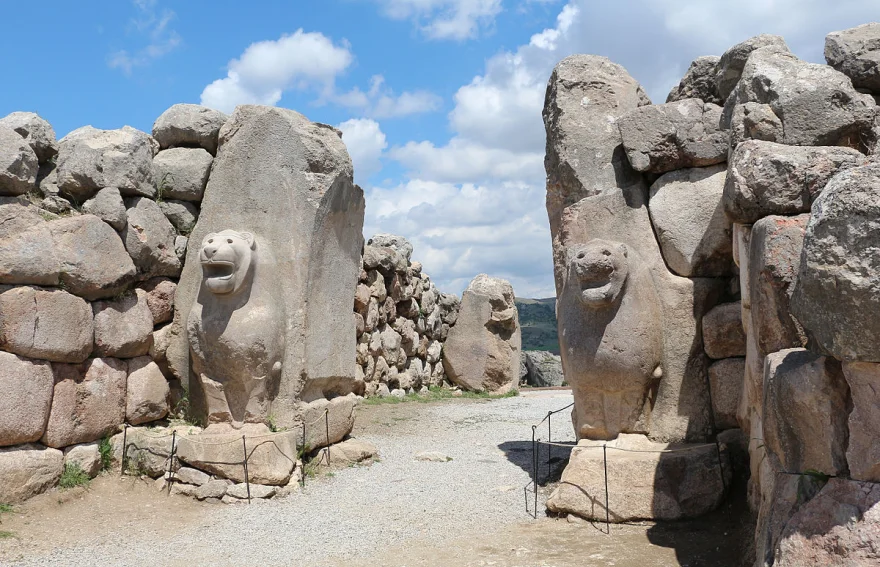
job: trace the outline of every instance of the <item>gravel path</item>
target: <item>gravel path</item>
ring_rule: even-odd
[[[383,548],[428,544],[486,532],[527,519],[522,488],[528,483],[531,458],[531,424],[539,422],[550,411],[565,406],[573,400],[569,391],[545,391],[481,403],[449,402],[426,405],[412,402],[393,407],[395,411],[375,412],[380,417],[357,436],[372,442],[380,449],[381,460],[368,467],[353,467],[337,471],[333,477],[307,483],[305,491],[281,500],[261,502],[252,505],[214,506],[203,522],[178,531],[173,538],[163,541],[137,531],[137,526],[121,526],[118,538],[105,534],[98,540],[56,550],[47,556],[25,560],[11,565],[120,566],[166,565],[173,566],[238,566],[314,565],[372,555]],[[554,440],[574,439],[567,410],[554,417]],[[414,455],[423,451],[440,451],[453,459],[447,462],[415,462]]]

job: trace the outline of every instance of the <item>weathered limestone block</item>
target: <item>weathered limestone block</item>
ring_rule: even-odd
[[[810,475],[791,475],[775,472],[767,477],[765,491],[761,500],[755,534],[755,548],[758,561],[755,565],[774,565],[778,545],[784,529],[798,510],[818,494],[825,483],[818,478]]]
[[[168,278],[160,277],[149,280],[140,286],[146,293],[146,299],[147,305],[151,313],[154,325],[171,321],[173,317],[173,307],[175,292],[178,284]]]
[[[128,373],[126,399],[126,421],[134,426],[161,419],[168,414],[170,389],[168,384],[158,365],[147,356],[141,356],[128,361]]]
[[[352,182],[352,163],[336,129],[311,122],[297,112],[273,107],[241,105],[219,132],[219,145],[197,223],[190,238],[192,242],[175,296],[175,319],[185,331],[174,339],[166,352],[171,370],[190,388],[196,409],[209,417],[209,422],[259,422],[272,413],[279,427],[290,427],[299,422],[303,403],[347,394],[357,387],[354,367],[356,334],[352,308],[361,265],[364,202],[362,190]]]
[[[641,182],[640,175],[632,169],[621,143],[620,131],[615,121],[632,110],[651,102],[639,84],[620,66],[603,57],[587,55],[573,55],[562,60],[554,69],[548,83],[543,114],[547,138],[547,153],[545,163],[547,174],[547,209],[551,228],[557,293],[561,290],[562,278],[567,269],[565,251],[559,242],[560,225],[564,209],[585,197],[596,195],[610,187],[623,187]]]
[[[779,47],[770,46],[757,49],[750,54],[743,70],[742,77],[725,106],[725,115],[730,119],[736,106],[752,102],[767,104],[783,125],[782,138],[774,141],[790,145],[866,147],[874,144],[872,129],[876,107],[871,95],[857,93],[848,77],[828,66],[804,62]],[[735,122],[730,128],[736,129]]]
[[[709,366],[708,370],[715,423],[716,429],[728,429],[738,427],[737,414],[743,389],[743,383],[745,371],[745,357],[734,357],[716,361]]]
[[[49,448],[36,444],[27,444],[16,447],[0,448],[0,500],[5,504],[16,504],[56,486],[63,470],[63,455],[60,450]]]
[[[47,121],[35,113],[17,111],[10,114],[0,119],[0,127],[10,128],[18,133],[32,148],[41,164],[46,162],[58,153],[55,131]]]
[[[5,352],[0,352],[0,423],[0,446],[5,446],[38,441],[43,434],[51,405],[53,386],[52,368],[48,362],[30,360]]]
[[[693,61],[679,84],[673,87],[666,99],[666,103],[692,98],[700,99],[705,102],[720,105],[725,104],[718,92],[717,75],[720,57],[716,56],[701,56]]]
[[[36,225],[45,224],[45,221],[39,213],[39,208],[30,203],[25,197],[0,197],[0,241],[8,237],[19,234]]]
[[[95,216],[86,214],[57,220],[38,226],[36,230],[48,228],[55,257],[60,264],[58,279],[63,287],[69,292],[89,300],[114,296],[126,287],[135,274],[135,268],[118,235],[111,227]]]
[[[205,190],[213,159],[212,155],[203,148],[181,148],[166,149],[158,153],[152,162],[153,174],[159,195],[164,199],[174,199],[186,201],[201,201]]]
[[[61,290],[44,289],[25,286],[0,291],[0,349],[27,357],[59,362],[79,363],[86,360],[93,348],[93,319],[91,306],[84,300]]]
[[[825,39],[824,55],[827,63],[850,78],[854,87],[865,89],[875,93],[880,93],[880,23],[872,22],[841,31],[829,33]]]
[[[583,423],[591,421],[600,425],[595,433],[602,435],[607,412],[609,431],[646,432],[656,441],[704,441],[711,430],[711,404],[706,384],[706,360],[700,337],[700,323],[704,312],[716,303],[723,279],[681,278],[670,273],[662,257],[648,213],[646,188],[637,185],[583,199],[567,209],[561,221],[560,243],[577,262],[570,264],[557,305],[562,361],[566,379],[573,387],[578,415],[575,419],[580,436]],[[604,408],[598,400],[608,397]]]
[[[880,540],[880,486],[841,478],[832,478],[813,499],[801,506],[788,523],[782,533],[775,556],[774,567],[798,567],[806,565],[841,566],[863,566],[876,565],[880,560],[880,551],[875,543]]]
[[[155,201],[145,198],[137,198],[127,201],[127,223],[121,234],[125,247],[140,272],[148,277],[161,276],[177,277],[181,270],[181,263],[175,251],[175,239],[177,235],[173,226]]]
[[[35,223],[31,228],[10,234],[0,239],[0,263],[4,268],[0,273],[0,283],[9,284],[57,285],[59,281],[59,274],[61,265],[57,257],[51,233],[43,219],[38,217]]]
[[[152,132],[153,136],[162,149],[177,147],[202,147],[213,155],[217,153],[219,131],[229,117],[221,112],[203,106],[192,104],[175,104],[168,109],[159,116],[153,126]]]
[[[746,338],[741,315],[742,309],[740,302],[731,302],[714,307],[704,315],[702,322],[703,340],[706,353],[710,358],[721,359],[746,355]]]
[[[91,198],[84,203],[81,210],[85,213],[94,215],[109,224],[117,231],[122,231],[125,227],[127,219],[127,213],[125,205],[118,189],[114,187],[108,187],[100,190]]]
[[[396,235],[384,233],[377,233],[368,240],[367,245],[379,247],[384,247],[391,248],[401,253],[409,264],[413,250],[412,244],[404,237]]]
[[[71,446],[64,449],[64,465],[75,464],[92,479],[101,471],[102,465],[102,460],[99,448],[99,443],[93,442]]]
[[[716,79],[718,92],[722,100],[726,100],[736,86],[742,76],[745,65],[751,53],[758,48],[772,46],[785,51],[789,50],[782,36],[762,34],[751,38],[732,47],[723,54],[718,64],[718,73]]]
[[[505,393],[518,388],[519,362],[521,346],[521,334],[512,286],[507,281],[481,274],[473,279],[463,294],[458,323],[451,329],[443,351],[443,364],[447,375],[452,382],[468,390],[483,392]]]
[[[182,467],[176,471],[176,480],[182,483],[191,485],[200,486],[208,482],[211,477],[202,471],[188,467]]]
[[[765,141],[747,140],[737,146],[731,157],[724,192],[723,202],[726,214],[732,222],[750,224],[768,215],[793,215],[809,212],[812,203],[828,182],[839,170],[855,166],[865,158],[855,149],[840,147],[815,147],[789,146]]]
[[[198,209],[191,203],[184,201],[163,201],[158,203],[160,209],[175,229],[181,233],[188,234],[194,226],[198,217]]]
[[[26,140],[13,129],[0,124],[0,195],[21,195],[36,188],[36,178],[39,167],[37,156]]]
[[[749,280],[752,329],[762,356],[779,350],[804,346],[805,338],[802,328],[792,314],[791,295],[798,276],[804,232],[810,216],[806,214],[794,217],[772,216],[766,217],[754,224],[751,231],[749,261]]]
[[[663,173],[684,168],[708,166],[726,162],[728,150],[728,133],[720,129],[719,123],[722,111],[720,106],[692,98],[665,104],[643,106],[624,115],[617,122],[626,154],[633,168],[640,172]]]
[[[617,440],[607,442],[607,474],[610,520],[615,523],[636,520],[674,520],[699,516],[719,507],[725,496],[724,485],[729,486],[731,475],[726,447],[722,447],[723,474],[719,467],[719,458],[715,445],[698,445],[689,450],[687,444],[654,443],[641,435],[622,434]],[[604,471],[603,448],[606,442],[581,440],[572,451],[569,464],[563,473],[560,485],[546,502],[550,511],[560,513],[572,513],[588,519],[605,520],[606,512],[604,505],[606,476]]]
[[[127,369],[126,361],[110,358],[93,358],[82,364],[74,365],[56,363],[52,365],[55,382],[51,410],[46,429],[41,441],[45,445],[58,448],[97,440],[115,431],[124,422]]]
[[[656,230],[664,258],[672,271],[681,276],[689,277],[730,275],[732,270],[732,231],[730,222],[725,215],[721,204],[726,175],[726,166],[719,165],[711,167],[679,170],[664,174],[651,186],[649,206],[651,219]]]
[[[555,387],[562,386],[565,380],[562,369],[561,357],[546,351],[523,351],[524,365],[526,369],[525,378],[528,384],[537,387]]]
[[[366,270],[377,270],[383,274],[391,275],[396,272],[405,273],[408,263],[405,255],[396,248],[383,246],[371,245],[364,246],[363,261],[363,265]]]
[[[113,458],[116,463],[121,463],[123,455],[123,439],[126,444],[125,454],[127,459],[125,470],[129,473],[145,474],[153,478],[157,478],[166,474],[169,468],[169,459],[172,446],[172,435],[175,431],[177,441],[185,437],[192,437],[197,436],[203,431],[199,427],[187,425],[180,425],[169,427],[128,427],[126,432],[114,435],[110,440],[113,453]],[[172,471],[176,471],[180,464],[176,458],[172,466]],[[237,440],[240,452],[240,434]]]
[[[141,196],[155,197],[156,191],[153,183],[152,164],[156,142],[149,135],[128,126],[115,130],[100,130],[88,125],[73,131],[60,140],[57,161],[57,177],[59,190],[82,203],[104,187],[117,187],[124,196]]]
[[[182,462],[208,473],[238,482],[245,482],[243,463],[245,452],[242,436],[246,437],[249,481],[254,483],[272,485],[286,485],[290,478],[297,458],[297,450],[302,432],[292,430],[273,434],[264,424],[244,424],[240,429],[234,429],[227,424],[217,424],[210,426],[202,434],[178,436],[177,454]]]
[[[147,291],[137,289],[126,293],[118,299],[97,301],[93,304],[94,320],[95,352],[100,356],[110,356],[122,358],[131,358],[148,354],[153,327],[153,317],[149,308]]]
[[[815,347],[842,360],[880,362],[880,318],[869,315],[880,312],[880,255],[877,251],[880,246],[880,163],[842,171],[830,181],[813,206],[813,212],[806,227],[799,272],[792,299],[792,311],[803,326]]]
[[[848,423],[849,434],[846,455],[851,479],[873,482],[880,482],[880,446],[877,442],[877,435],[880,430],[880,381],[880,363],[846,362],[842,364],[843,373],[850,388],[853,411],[849,414]]]
[[[729,146],[734,149],[742,142],[748,140],[756,140],[776,143],[784,141],[784,128],[782,122],[769,104],[760,104],[756,102],[745,102],[747,103],[734,106],[730,120]]]
[[[846,451],[847,435],[847,405],[848,389],[838,361],[832,358],[818,356],[804,349],[789,349],[767,355],[765,360],[763,418],[764,442],[768,451],[768,457],[779,463],[778,469],[792,473],[801,473],[812,470],[831,475],[836,475],[847,470]]]

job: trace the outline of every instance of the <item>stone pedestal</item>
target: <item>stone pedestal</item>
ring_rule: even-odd
[[[556,513],[570,513],[589,519],[605,521],[606,517],[605,466],[602,447],[606,444],[607,465],[608,506],[611,521],[617,523],[635,520],[675,520],[700,516],[718,507],[724,499],[727,487],[732,482],[727,447],[721,444],[724,482],[720,473],[718,453],[715,444],[655,443],[640,434],[622,434],[616,439],[608,442],[581,440],[573,450],[559,486],[547,501],[547,509]]]

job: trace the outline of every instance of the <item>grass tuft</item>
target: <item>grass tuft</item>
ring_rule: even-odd
[[[105,437],[99,441],[99,452],[101,463],[101,470],[104,471],[111,469],[113,458],[113,448],[109,437]]]
[[[59,482],[60,489],[68,489],[80,486],[87,486],[91,479],[78,463],[66,463]]]

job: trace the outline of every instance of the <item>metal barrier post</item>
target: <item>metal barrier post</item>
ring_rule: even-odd
[[[329,424],[329,409],[325,409],[325,416],[326,438],[326,444],[327,464],[328,468],[330,465],[330,447]]]
[[[305,486],[305,477],[304,462],[306,447],[306,423],[303,417],[302,446],[300,458],[300,462],[301,468],[300,472],[301,480],[301,485],[303,489]]]
[[[536,427],[538,426],[532,425],[533,465],[533,477],[534,499],[533,517],[537,520],[538,481],[538,461],[536,437]]]
[[[176,429],[172,433],[172,442],[169,463],[168,477],[169,495],[171,490],[171,486],[173,482],[173,463],[175,455],[176,447]]]
[[[716,447],[720,476],[721,474],[721,480],[724,493],[727,492],[727,486],[723,468],[723,463],[721,455],[720,444],[718,440],[716,435],[715,443]]]
[[[123,438],[121,464],[121,475],[125,474],[126,463],[127,459],[127,431],[128,425],[125,423],[123,431]]]
[[[607,461],[607,445],[603,444],[603,464],[604,470],[605,492],[606,521],[607,534],[610,534],[610,518],[609,503],[608,484]]]
[[[249,505],[251,502],[251,496],[249,483],[248,466],[247,464],[248,458],[246,443],[246,438],[243,434],[242,438],[244,454],[243,464],[244,468],[245,481],[247,489],[248,501]]]

